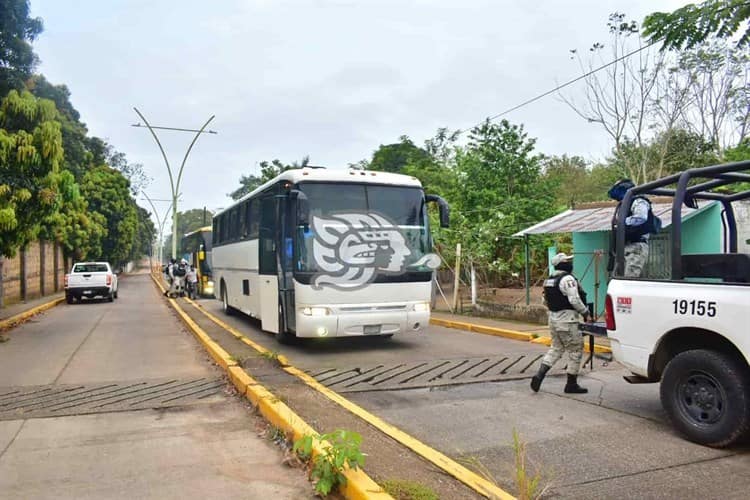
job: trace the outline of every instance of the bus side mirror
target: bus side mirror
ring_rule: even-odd
[[[309,203],[307,196],[302,192],[298,190],[292,190],[290,193],[295,200],[296,198],[296,221],[297,225],[309,225],[310,212]]]
[[[437,203],[439,210],[440,227],[444,228],[449,228],[450,208],[447,202],[441,196],[430,194],[425,196],[425,201],[428,203],[432,202]]]

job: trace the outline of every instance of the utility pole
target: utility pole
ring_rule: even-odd
[[[191,129],[171,127],[161,127],[151,126],[144,116],[135,106],[133,109],[144,122],[146,128],[148,128],[159,148],[166,165],[169,176],[172,195],[172,258],[177,258],[177,201],[183,170],[189,155],[195,143],[200,135],[204,133],[217,134],[217,132],[212,130],[205,130],[209,123],[214,119],[215,115],[211,116],[199,130]],[[176,177],[176,183],[167,157],[160,141],[154,129],[170,130],[184,132],[194,132],[196,133],[185,154]],[[139,123],[131,126],[139,128],[144,126]]]

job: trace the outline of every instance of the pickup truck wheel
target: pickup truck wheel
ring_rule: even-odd
[[[74,302],[74,297],[70,294],[66,294],[66,298],[65,296],[66,302],[68,304],[73,304]]]
[[[109,302],[113,302],[114,300],[114,296],[112,292],[111,291],[107,297],[107,301]]]
[[[114,298],[117,299],[118,297],[118,293],[117,289],[114,293]]]
[[[674,426],[689,439],[700,444],[716,447],[725,447],[742,438],[750,429],[750,378],[747,367],[732,357],[715,351],[705,350],[691,350],[680,353],[669,362],[663,374],[660,390],[662,404]]]

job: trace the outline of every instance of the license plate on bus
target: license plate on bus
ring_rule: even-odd
[[[379,334],[381,331],[381,325],[365,325],[363,328],[363,333],[367,335],[375,334]]]

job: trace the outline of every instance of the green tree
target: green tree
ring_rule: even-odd
[[[87,171],[83,178],[81,186],[81,191],[88,204],[89,210],[101,214],[106,220],[106,230],[100,246],[92,244],[92,253],[88,258],[107,260],[115,266],[126,262],[132,254],[132,250],[136,240],[136,234],[138,223],[138,216],[135,204],[130,194],[129,181],[118,171],[106,165],[100,165]]]
[[[564,155],[560,157],[546,157],[543,161],[544,176],[554,190],[555,196],[555,205],[558,210],[573,207],[577,204],[582,203],[606,200],[608,190],[622,175],[616,167],[611,165],[600,165],[590,166],[583,158],[576,156],[569,157]]]
[[[404,135],[400,137],[400,142],[386,145],[380,145],[378,149],[373,153],[373,157],[368,166],[370,170],[382,171],[396,173],[402,173],[403,169],[408,165],[422,162],[429,161],[429,155],[425,150],[415,145],[409,137]]]
[[[707,0],[697,5],[689,4],[670,13],[656,12],[647,16],[643,22],[644,35],[654,42],[664,39],[662,49],[687,49],[700,45],[711,37],[730,38],[738,33],[742,33],[736,44],[737,47],[750,47],[750,26],[747,21],[750,17],[750,3],[746,0]]]
[[[177,236],[181,239],[183,235],[212,224],[213,212],[209,210],[205,210],[201,208],[197,208],[178,213],[177,222]],[[166,236],[164,245],[165,251],[164,255],[171,255],[171,242],[172,234]],[[179,246],[180,239],[178,241],[178,254],[182,252]]]
[[[0,254],[12,257],[18,248],[24,246],[38,235],[41,221],[55,213],[61,201],[58,189],[60,182],[60,168],[63,158],[63,152],[60,125],[56,120],[57,113],[53,101],[36,98],[28,92],[19,93],[13,90],[0,102]]]
[[[130,260],[136,260],[145,255],[151,255],[153,242],[155,241],[156,229],[151,217],[150,212],[140,206],[136,206],[137,214],[137,229],[135,237],[135,241],[130,256]]]
[[[88,210],[88,204],[80,193],[80,187],[75,181],[73,174],[66,170],[60,174],[59,188],[61,201],[59,209],[43,220],[41,237],[59,242],[62,246],[66,254],[78,260],[84,259],[89,253],[101,253],[100,244],[105,234],[106,218],[100,213]]]
[[[65,85],[52,85],[43,75],[33,75],[27,83],[29,89],[35,96],[52,100],[55,104],[59,114],[58,119],[61,124],[63,146],[65,153],[63,167],[73,173],[76,181],[80,182],[86,170],[94,164],[93,156],[88,147],[87,128],[80,120],[80,115],[70,101],[70,92]],[[95,164],[105,163],[104,159]]]
[[[456,157],[457,188],[450,200],[456,209],[449,243],[462,242],[468,258],[495,272],[500,279],[508,278],[511,273],[523,269],[523,256],[522,245],[511,237],[516,231],[540,221],[554,213],[554,194],[549,183],[542,175],[541,156],[534,152],[535,140],[528,137],[521,126],[513,125],[504,120],[499,123],[486,122],[470,131],[469,143]],[[545,242],[536,239],[534,251],[544,252]]]
[[[42,19],[30,17],[30,8],[28,0],[0,0],[0,96],[4,96],[12,89],[20,90],[24,88],[24,83],[31,75],[38,61],[30,43],[43,31]]]

